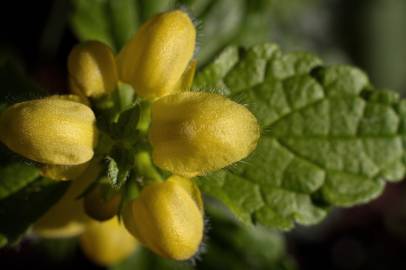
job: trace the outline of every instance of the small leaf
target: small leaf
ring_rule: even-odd
[[[273,44],[263,44],[238,52],[234,46],[225,50],[216,60],[197,75],[194,87],[203,90],[217,89],[232,99],[245,104],[256,116],[263,129],[262,136],[255,152],[245,161],[221,172],[199,179],[200,186],[207,193],[223,201],[243,220],[283,229],[290,229],[297,223],[306,225],[316,223],[324,218],[330,206],[351,206],[370,201],[381,194],[387,181],[400,181],[406,174],[404,142],[406,138],[406,101],[400,100],[397,94],[389,90],[381,91],[371,85],[365,73],[354,67],[341,65],[324,66],[318,57],[303,52],[283,53]]]
[[[107,164],[107,176],[110,181],[112,185],[116,185],[118,181],[118,177],[119,171],[117,163],[112,157],[106,157]]]
[[[41,177],[7,198],[0,200],[0,234],[7,238],[9,244],[11,244],[18,240],[22,234],[52,206],[64,193],[68,185],[66,182],[57,182]]]
[[[13,163],[5,164],[0,167],[0,200],[6,197],[11,195],[15,192],[24,187],[36,179],[40,174],[38,169],[32,165],[28,165],[24,163],[20,162],[15,162]]]
[[[115,138],[126,140],[129,142],[134,142],[137,140],[138,134],[138,124],[140,116],[140,108],[138,105],[134,105],[133,107],[127,110],[120,113],[117,123],[115,123],[113,133]]]
[[[116,189],[120,189],[126,182],[129,178],[134,162],[132,157],[128,150],[118,147],[112,151],[112,155],[106,158],[107,162],[107,177],[112,187]]]

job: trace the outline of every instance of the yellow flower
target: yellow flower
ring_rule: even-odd
[[[127,228],[139,241],[159,255],[163,257],[178,260],[185,260],[190,258],[197,252],[203,236],[203,227],[204,229],[202,202],[200,193],[191,180],[177,176],[172,176],[167,181],[155,183],[145,187],[139,197],[128,203],[124,211],[124,222]]]
[[[112,92],[116,88],[118,81],[118,75],[114,56],[110,47],[98,41],[88,41],[74,47],[71,52],[68,59],[68,68],[71,91],[77,95],[96,98]]]
[[[96,163],[92,161],[92,162],[83,174],[76,179],[72,181],[67,191],[57,203],[51,207],[52,208],[33,225],[33,232],[38,235],[45,238],[60,238],[77,236],[83,232],[86,224],[91,221],[84,211],[83,203],[83,199],[77,199],[78,196],[82,194],[85,190],[98,176],[102,168]]]
[[[116,217],[104,222],[93,222],[87,226],[85,232],[80,237],[80,246],[87,257],[94,262],[102,266],[109,266],[119,262],[132,254],[135,250],[137,246],[137,241],[118,221],[117,217]]]
[[[95,116],[92,110],[88,107],[82,104],[76,102],[60,99],[46,98],[18,103],[11,106],[4,111],[0,118],[0,140],[12,150],[17,153],[25,157],[35,161],[48,164],[63,165],[75,165],[84,163],[91,159],[94,153],[93,148],[96,142],[97,130],[95,124]]]
[[[167,95],[177,90],[179,86],[182,75],[186,70],[194,52],[196,36],[196,30],[189,16],[185,12],[178,10],[164,13],[155,16],[142,25],[140,29],[126,45],[119,54],[117,58],[120,79],[124,82],[131,84],[138,95],[148,99],[152,99]],[[191,69],[194,71],[194,65]]]
[[[247,108],[220,95],[204,92],[184,92],[161,98],[152,104],[152,117],[149,138],[153,148],[153,160],[156,165],[175,174],[189,177],[206,174],[208,172],[217,170],[240,160],[249,155],[255,148],[260,135],[260,129],[255,117]]]

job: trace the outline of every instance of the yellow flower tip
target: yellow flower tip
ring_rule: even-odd
[[[192,21],[188,15],[184,12],[179,10],[167,12],[155,16],[142,25],[140,29],[126,45],[119,54],[117,58],[117,63],[121,80],[132,85],[138,95],[148,99],[154,99],[171,93],[177,90],[176,88],[180,85],[179,81],[187,68],[195,50],[196,35],[196,31]]]
[[[61,238],[77,236],[83,232],[86,226],[91,220],[85,213],[82,199],[77,199],[78,196],[82,194],[87,187],[97,178],[101,170],[100,166],[92,162],[85,171],[79,177],[72,181],[68,189],[61,199],[46,212],[33,226],[33,232],[40,237],[49,238]]]
[[[118,74],[114,55],[110,47],[98,41],[88,41],[74,47],[71,52],[68,58],[68,71],[69,71],[71,91],[76,94],[88,97],[97,98],[111,92],[116,88],[118,81]]]
[[[255,117],[247,108],[220,95],[204,92],[185,92],[161,98],[152,104],[152,117],[149,138],[153,148],[153,160],[156,165],[175,174],[190,177],[198,175],[203,175],[211,171],[215,171],[234,163],[248,156],[256,147],[260,134],[260,129]]]
[[[86,169],[89,165],[89,162],[85,162],[85,163],[77,165],[50,165],[46,164],[41,166],[41,175],[48,178],[59,181],[63,181],[70,180],[74,179],[80,176]]]
[[[130,202],[125,208],[123,217],[126,228],[142,243],[147,247],[159,255],[166,258],[178,260],[185,260],[190,258],[197,252],[203,237],[204,222],[203,220],[202,203],[199,190],[193,184],[191,180],[176,176],[172,176],[167,181],[152,184],[144,188],[140,196],[136,199]]]
[[[132,254],[138,245],[136,240],[119,222],[117,217],[116,217],[104,222],[93,222],[87,226],[85,232],[80,237],[80,246],[87,257],[94,262],[102,266],[109,266],[118,263]]]
[[[57,165],[76,165],[84,163],[90,160],[94,154],[93,149],[96,143],[97,137],[97,130],[95,124],[95,116],[92,110],[88,107],[79,103],[71,101],[59,99],[44,99],[33,100],[15,104],[6,109],[2,114],[0,120],[0,140],[9,148],[13,151],[27,158],[41,163]]]

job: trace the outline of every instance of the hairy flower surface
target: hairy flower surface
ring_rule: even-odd
[[[117,217],[116,217],[104,222],[98,222],[94,221],[87,225],[85,232],[80,237],[80,245],[83,251],[89,259],[102,266],[108,266],[117,263],[131,255],[137,247],[137,241],[125,228],[119,221]]]
[[[77,95],[96,98],[112,92],[117,87],[118,79],[118,75],[114,56],[110,47],[98,41],[88,41],[74,47],[71,52],[68,59],[68,68],[71,91]]]
[[[176,9],[175,11],[167,12],[155,16],[142,25],[140,29],[125,46],[119,54],[117,59],[119,74],[121,80],[132,85],[136,93],[140,96],[149,99],[154,99],[171,93],[175,91],[183,74],[187,68],[195,49],[196,31],[192,21],[188,15],[184,12]]]
[[[60,99],[48,99],[46,98],[18,103],[11,106],[5,110],[0,119],[0,140],[12,150],[17,153],[25,157],[35,161],[47,164],[66,165],[74,165],[81,164],[90,160],[94,154],[93,149],[96,142],[97,130],[95,124],[95,116],[92,110],[88,107],[82,104],[76,102]]]
[[[163,97],[152,104],[152,117],[149,138],[153,148],[153,160],[156,165],[175,174],[189,177],[206,174],[208,172],[220,169],[244,158],[254,150],[260,135],[260,130],[256,118],[247,108],[220,95],[204,92],[184,92]]]
[[[124,221],[127,229],[141,242],[156,253],[163,257],[178,260],[185,260],[191,257],[197,252],[203,236],[203,227],[204,227],[201,197],[199,191],[190,180],[177,176],[172,176],[167,181],[155,183],[148,186],[143,189],[141,195],[126,206],[124,217]]]

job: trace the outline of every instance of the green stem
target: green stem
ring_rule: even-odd
[[[126,203],[138,197],[140,192],[140,188],[138,184],[135,180],[134,178],[130,178],[126,183],[125,194],[124,198],[123,203]]]
[[[135,167],[139,176],[143,177],[144,183],[147,184],[154,182],[159,182],[163,180],[161,175],[160,174],[156,169],[153,164],[151,160],[150,154],[146,151],[141,151],[136,153],[134,159]]]
[[[139,130],[141,136],[147,136],[150,123],[151,119],[151,104],[148,102],[142,102],[140,105],[141,109],[140,110],[140,118],[137,126],[137,130]]]

